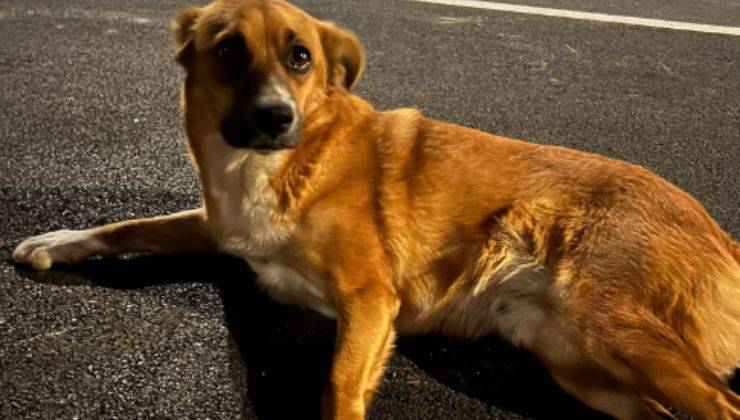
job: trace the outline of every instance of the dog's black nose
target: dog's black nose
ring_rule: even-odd
[[[257,125],[260,130],[272,138],[276,138],[287,131],[290,127],[294,119],[293,110],[288,104],[280,104],[278,105],[273,105],[257,108],[256,113]]]

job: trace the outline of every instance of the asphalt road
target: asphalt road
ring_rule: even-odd
[[[177,98],[182,73],[172,59],[167,22],[184,3],[172,0],[4,0],[0,5],[0,362],[0,418],[315,418],[333,344],[334,324],[313,313],[272,303],[253,287],[253,273],[239,260],[218,256],[143,257],[94,261],[40,275],[10,264],[10,251],[24,237],[54,229],[87,227],[128,218],[164,214],[199,205],[199,184],[185,156]],[[596,152],[644,165],[696,196],[736,240],[740,233],[740,38],[384,0],[298,1],[318,17],[332,19],[356,31],[366,44],[369,65],[357,92],[382,109],[413,105],[429,116],[509,136]],[[431,336],[402,339],[370,414],[370,418],[559,418],[580,415],[598,417],[559,391],[533,358],[493,337],[472,343]],[[700,0],[622,2],[521,0],[517,3],[740,27],[739,5],[735,0]]]

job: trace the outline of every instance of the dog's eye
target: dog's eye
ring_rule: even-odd
[[[288,65],[291,70],[301,73],[305,73],[310,68],[311,62],[311,54],[309,50],[303,46],[300,45],[293,47],[288,58]]]
[[[242,37],[230,37],[219,42],[215,49],[215,55],[216,59],[221,66],[233,70],[237,70],[244,67],[247,63],[249,58]]]

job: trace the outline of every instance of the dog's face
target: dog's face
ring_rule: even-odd
[[[286,2],[275,0],[219,0],[203,8],[190,7],[181,12],[172,25],[177,45],[177,59],[187,71],[184,96],[187,128],[192,142],[218,131],[228,144],[237,148],[250,148],[268,151],[294,147],[300,140],[304,118],[320,106],[331,88],[350,89],[361,75],[364,60],[361,46],[353,34],[328,23],[318,21]]]

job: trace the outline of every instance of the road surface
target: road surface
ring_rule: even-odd
[[[185,3],[173,0],[4,0],[0,5],[0,281],[0,418],[315,418],[333,344],[334,323],[308,311],[274,304],[253,287],[253,276],[245,264],[233,258],[212,256],[146,257],[94,261],[38,275],[10,263],[10,252],[23,237],[55,229],[88,227],[129,218],[169,213],[199,205],[199,183],[187,160],[176,97],[183,73],[173,61],[168,22]],[[367,47],[366,75],[356,90],[379,108],[418,107],[428,116],[507,136],[592,151],[646,166],[697,197],[735,240],[740,238],[740,37],[390,0],[297,1],[317,17],[333,20],[356,31]],[[494,337],[471,343],[434,336],[401,339],[369,416],[374,419],[599,417],[560,391],[532,356],[512,348]],[[695,0],[620,2],[585,0],[515,0],[519,4],[704,24],[740,27],[740,6],[735,0]]]

